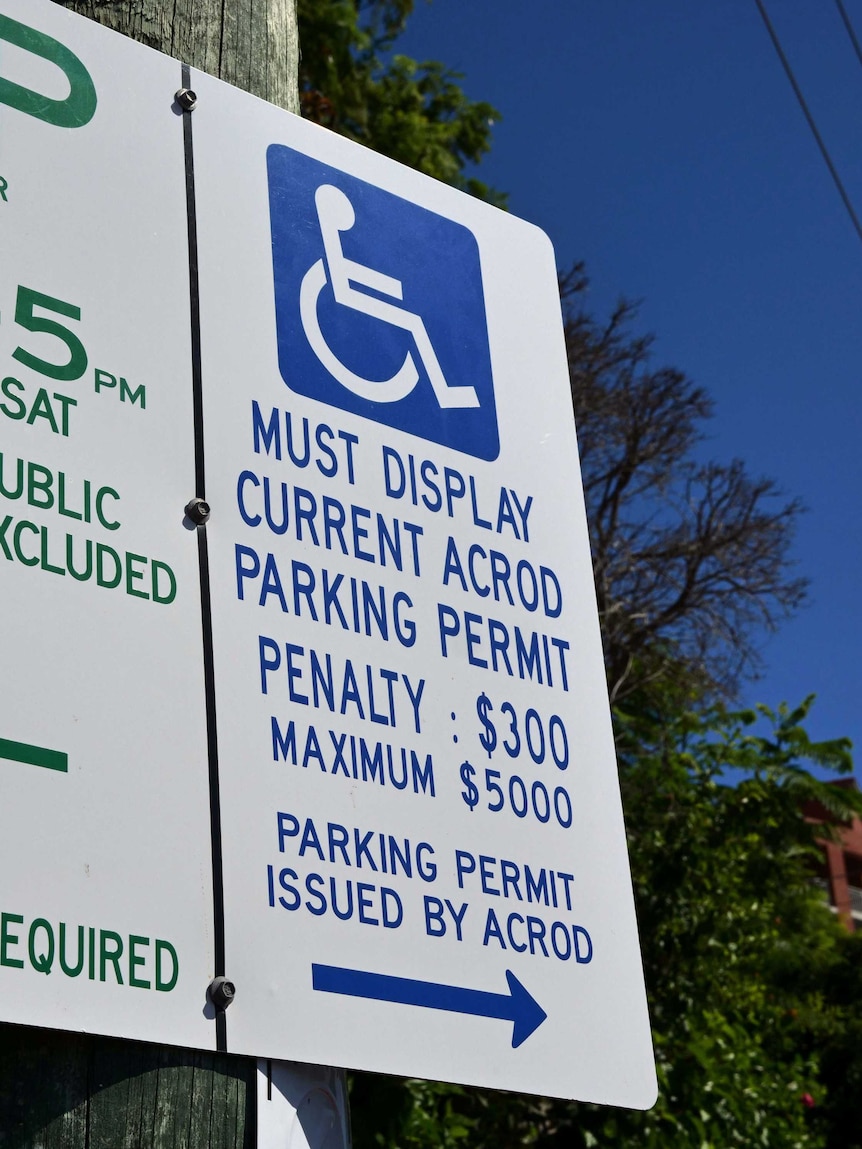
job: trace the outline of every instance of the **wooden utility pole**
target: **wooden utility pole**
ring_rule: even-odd
[[[298,74],[299,54],[295,0],[55,0],[64,6],[114,30],[294,113],[299,113]]]
[[[235,1149],[252,1149],[257,1143],[258,1062],[249,1058],[0,1024],[0,1139],[5,1149]],[[294,0],[54,0],[80,14],[292,112],[298,112],[298,41]],[[314,1067],[296,1067],[304,1081]],[[342,1105],[343,1091],[333,1087],[327,1095],[339,1094],[338,1105]],[[329,1144],[340,1142],[331,1130]]]
[[[0,1026],[0,1127],[4,1149],[255,1149],[255,1102],[257,1065],[253,1060],[127,1041],[7,1025]]]

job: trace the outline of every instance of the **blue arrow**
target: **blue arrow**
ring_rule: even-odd
[[[542,1023],[548,1016],[512,972],[505,971],[510,993],[499,994],[442,984],[319,964],[312,964],[313,988],[320,991],[513,1021],[512,1047],[517,1049]]]

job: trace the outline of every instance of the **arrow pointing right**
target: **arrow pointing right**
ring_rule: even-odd
[[[513,1021],[512,1047],[517,1049],[543,1022],[548,1016],[511,971],[505,971],[510,993],[501,994],[326,965],[312,964],[313,989],[320,991],[506,1020]]]

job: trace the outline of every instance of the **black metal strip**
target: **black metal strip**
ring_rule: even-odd
[[[195,497],[206,498],[201,351],[199,276],[193,138],[192,111],[183,111],[184,129],[185,172],[188,232],[192,369],[195,448]],[[182,64],[182,89],[189,89],[191,81],[189,65]]]
[[[209,776],[213,898],[214,976],[225,976],[225,937],[224,896],[220,794],[210,579],[206,525],[196,527],[199,559],[205,697]],[[193,401],[195,453],[195,497],[206,497],[204,443],[199,280],[192,112],[183,111],[188,239]],[[218,1052],[227,1052],[226,1014],[221,1010],[216,1013],[216,1043]],[[181,88],[190,89],[191,79],[189,65],[182,65]]]

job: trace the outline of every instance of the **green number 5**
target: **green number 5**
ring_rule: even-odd
[[[15,323],[34,333],[44,333],[54,336],[64,344],[69,353],[69,361],[59,364],[39,358],[19,346],[13,353],[13,358],[43,375],[56,380],[71,381],[80,379],[86,371],[88,360],[84,346],[75,334],[62,324],[52,319],[36,315],[33,309],[38,308],[79,321],[81,317],[80,308],[73,305],[19,285],[15,315]]]

